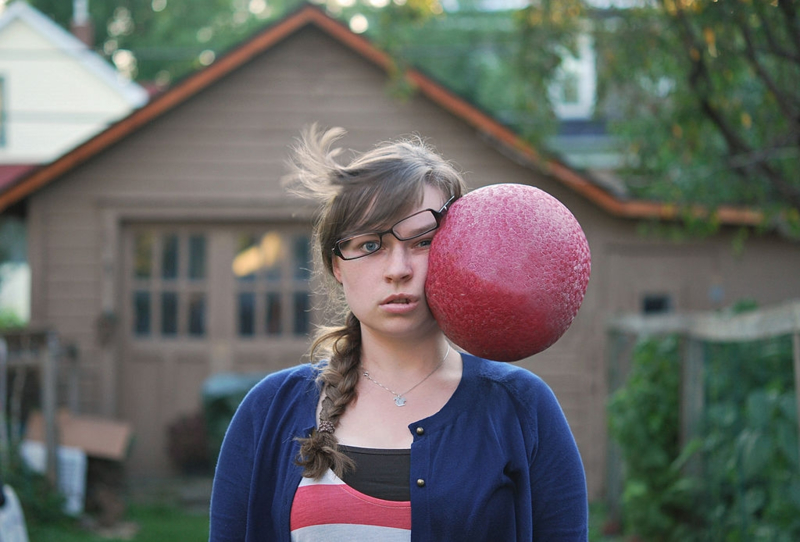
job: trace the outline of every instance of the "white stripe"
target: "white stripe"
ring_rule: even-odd
[[[337,477],[334,472],[330,469],[328,469],[320,480],[316,480],[312,478],[303,477],[298,487],[310,486],[317,485],[345,485],[344,481]]]
[[[408,530],[377,526],[344,524],[329,524],[325,525],[311,526],[292,531],[291,536],[292,542],[351,542],[355,540],[362,542],[410,542],[412,533]]]

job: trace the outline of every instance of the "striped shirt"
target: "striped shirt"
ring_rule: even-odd
[[[291,513],[291,541],[296,542],[348,542],[355,540],[370,542],[409,542],[411,537],[411,501],[390,501],[371,497],[348,486],[330,470],[319,481],[303,477],[294,498]]]

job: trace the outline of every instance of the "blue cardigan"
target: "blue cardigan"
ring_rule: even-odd
[[[411,450],[411,475],[412,541],[438,542],[449,541],[586,541],[588,537],[588,505],[584,471],[576,444],[560,407],[552,391],[538,376],[518,367],[463,354],[463,377],[453,396],[438,413],[408,426],[414,438]],[[234,416],[221,449],[212,491],[210,541],[290,541],[290,510],[303,471],[293,463],[299,449],[295,437],[307,436],[314,427],[319,390],[314,380],[317,371],[310,365],[303,365],[269,375],[249,392]]]

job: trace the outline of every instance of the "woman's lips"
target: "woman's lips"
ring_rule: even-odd
[[[397,314],[401,314],[412,311],[415,309],[418,304],[418,297],[406,294],[394,294],[384,299],[380,304],[381,308],[389,312]]]

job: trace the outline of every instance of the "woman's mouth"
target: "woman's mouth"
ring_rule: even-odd
[[[384,299],[380,304],[384,309],[396,313],[402,313],[413,309],[418,304],[418,297],[405,294],[395,294]]]

